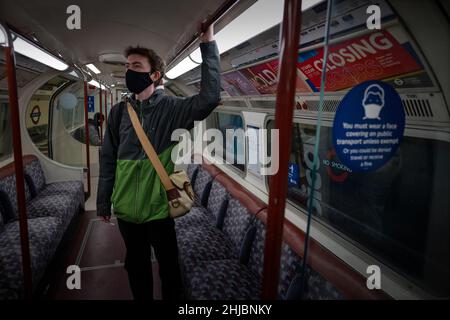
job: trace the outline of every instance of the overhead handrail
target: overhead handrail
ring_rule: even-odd
[[[237,4],[240,0],[228,0],[218,9],[204,22],[202,24],[201,28],[201,32],[206,31],[209,26],[217,22],[220,18]],[[168,66],[169,66],[187,51],[199,38],[200,34],[198,32],[175,54],[174,58],[169,61]]]

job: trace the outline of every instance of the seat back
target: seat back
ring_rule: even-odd
[[[191,163],[187,166],[187,170],[186,171],[190,180],[190,182],[192,186],[195,184],[195,180],[198,173],[198,168],[199,170],[200,165]]]
[[[222,229],[224,217],[227,209],[229,198],[229,194],[224,186],[218,181],[214,180],[212,183],[208,198],[207,205],[207,210],[215,217],[216,223],[217,228]]]
[[[44,187],[46,183],[45,176],[38,158],[35,156],[29,155],[24,157],[24,162],[23,160],[24,168],[24,172],[29,179],[26,179],[30,185],[30,189],[33,195],[34,196],[38,194]]]
[[[9,166],[0,169],[0,201],[2,201],[2,207],[5,212],[3,214],[6,223],[10,220],[18,220],[18,206],[17,195],[16,178],[14,170],[14,166],[9,167]],[[25,194],[25,201],[28,202],[32,197],[28,184],[24,180]]]
[[[201,167],[200,167],[197,174],[193,188],[195,195],[195,200],[197,205],[205,207],[207,199],[213,178],[213,176],[206,170]]]

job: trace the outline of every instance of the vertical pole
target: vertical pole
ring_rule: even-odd
[[[296,71],[301,23],[301,0],[285,0],[283,18],[280,39],[279,83],[277,89],[275,121],[275,127],[279,132],[279,141],[274,143],[279,143],[279,171],[270,179],[269,202],[266,237],[265,241],[263,279],[262,286],[262,299],[277,299],[280,263],[282,234],[283,232],[284,214],[288,182],[288,166],[291,144],[293,110],[295,102],[295,95],[297,75]]]
[[[101,145],[103,142],[103,121],[101,120],[103,115],[102,98],[102,91],[101,86],[100,84],[99,95],[100,113],[100,137]]]
[[[11,112],[11,120],[13,141],[14,161],[16,180],[16,190],[18,205],[21,248],[22,259],[23,281],[24,287],[25,299],[30,300],[32,297],[32,278],[29,240],[27,215],[25,199],[25,191],[23,165],[21,140],[20,125],[20,115],[18,99],[16,72],[15,68],[16,64],[13,44],[9,30],[5,28],[5,35],[8,39],[8,45],[5,49],[5,61],[7,70],[8,86],[9,104]]]
[[[105,90],[105,94],[104,99],[105,97],[104,101],[105,99],[105,121],[107,121],[108,111],[107,95],[107,90]]]
[[[87,83],[88,82],[84,81],[84,98],[85,120],[85,134],[86,156],[87,172],[88,186],[88,196],[86,197],[90,197],[91,191],[91,186],[90,165],[90,144],[89,135],[88,114],[88,98],[87,87]]]
[[[316,179],[315,169],[313,171],[311,182],[311,193],[309,196],[307,205],[308,211],[306,229],[304,247],[304,255],[302,263],[302,273],[300,290],[302,299],[305,299],[306,289],[306,285],[309,276],[307,272],[307,264],[309,245],[311,223],[313,206],[312,205],[314,194]],[[313,168],[317,168],[320,137],[321,131],[321,125],[323,110],[325,86],[326,84],[326,74],[327,76],[326,68],[323,68],[321,76],[321,80],[319,100],[318,116],[317,121],[317,126],[314,149],[314,159],[312,168]],[[328,54],[330,34],[330,25],[333,2],[332,0],[327,0],[327,10],[326,15],[325,32],[323,56],[323,66],[328,66]]]

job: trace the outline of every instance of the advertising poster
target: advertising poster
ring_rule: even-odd
[[[277,89],[277,69],[275,64],[271,62],[268,62],[257,65],[241,70],[242,74],[246,76],[246,78],[250,80],[253,85],[261,95],[268,94],[275,94]]]
[[[221,82],[221,86],[224,90],[226,92],[231,96],[233,97],[238,96],[240,95],[238,89],[236,88],[232,85],[227,82],[224,78],[225,75],[222,75]]]
[[[303,74],[301,73],[299,69],[297,69],[297,73],[296,92],[299,93],[312,92],[312,90],[305,81],[306,80]],[[268,63],[276,73],[277,75],[279,71],[279,60],[277,59],[269,62]]]
[[[234,72],[223,75],[223,79],[226,84],[223,84],[224,89],[232,96],[245,95],[255,95],[276,94],[278,83],[279,61],[277,59],[257,65]],[[296,92],[312,92],[311,87],[305,82],[303,74],[297,69],[297,76]]]
[[[345,41],[330,47],[327,66],[326,65],[327,74],[325,91],[336,91],[352,87],[364,81],[390,78],[400,75],[411,74],[417,72],[423,72],[423,68],[412,49],[409,43],[401,44],[387,31],[383,30]],[[308,82],[314,91],[319,91],[320,87],[321,73],[323,66],[323,47],[316,50],[301,54],[299,58],[298,67],[304,75],[308,78]]]
[[[250,95],[259,95],[259,93],[250,81],[242,75],[239,71],[232,72],[222,75],[223,79],[229,89],[224,88],[228,93],[228,89],[229,90],[234,93],[229,95],[243,95],[241,96]]]

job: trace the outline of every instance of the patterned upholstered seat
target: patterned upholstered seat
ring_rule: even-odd
[[[17,199],[16,192],[16,178],[14,174],[12,174],[0,179],[0,194],[1,192],[0,199],[2,200],[4,208],[4,217],[5,221],[18,219],[18,215],[19,215]],[[31,199],[32,195],[27,183],[25,183],[25,197],[27,203]]]
[[[187,292],[190,299],[199,300],[246,300],[259,299],[261,287],[259,279],[246,266],[241,264],[236,260],[215,260],[211,261],[204,261],[199,263],[192,269],[188,271],[187,276],[189,280],[187,284]]]
[[[82,181],[63,181],[61,182],[55,182],[47,184],[44,186],[38,196],[50,196],[63,194],[64,195],[69,195],[76,200],[75,202],[84,208],[84,189]]]
[[[188,270],[197,265],[198,262],[206,260],[231,259],[237,259],[238,253],[233,247],[231,242],[216,228],[196,228],[192,229],[189,229],[183,232],[179,235],[177,237],[179,252],[180,263],[183,270]]]
[[[198,171],[198,170],[200,166],[199,164],[194,164],[192,163],[187,166],[187,170],[186,171],[190,180],[191,185],[194,185]]]
[[[14,221],[4,225],[0,234],[0,299],[16,299],[22,297],[23,293],[23,283],[21,259],[21,249],[19,227],[19,221]],[[58,218],[52,217],[44,217],[42,218],[28,219],[28,223],[31,263],[33,282],[36,285],[38,281],[42,276],[49,261],[54,253],[62,235],[60,226],[61,222]]]
[[[59,243],[71,220],[84,206],[84,193],[82,181],[58,182],[47,184],[39,160],[33,156],[26,156],[24,162],[26,206],[27,210],[33,282],[34,286],[38,284]],[[3,172],[0,184],[0,299],[16,299],[22,297],[22,280],[21,252],[18,213],[18,207],[16,193],[16,178],[13,168],[9,167],[2,168]]]
[[[217,181],[213,181],[209,195],[206,208],[200,207],[193,207],[189,213],[175,220],[175,224],[177,232],[183,232],[183,230],[187,230],[193,228],[200,228],[221,227],[223,221],[223,217],[227,208],[228,198],[229,196],[225,188]]]
[[[60,219],[62,223],[60,224],[64,231],[65,231],[73,217],[78,211],[79,205],[78,200],[74,198],[68,194],[57,194],[44,196],[39,195],[35,198],[30,201],[27,205],[27,213],[29,219],[33,218],[44,217],[56,217]]]
[[[189,299],[218,299],[220,300],[259,299],[260,294],[263,264],[265,225],[257,218],[246,232],[246,239],[250,233],[250,229],[254,229],[250,240],[250,244],[243,244],[239,253],[239,257],[233,259],[221,260],[209,260],[200,262],[186,271],[186,288]],[[248,245],[252,246],[248,248],[244,248]]]
[[[251,194],[224,175],[217,175],[213,178],[201,165],[198,169],[192,168],[191,174],[197,173],[194,188],[199,200],[189,214],[175,220],[180,260],[187,298],[197,300],[242,300],[260,299],[264,262],[264,251],[267,213],[265,204],[256,199]],[[300,250],[296,245],[301,239],[293,230],[292,224],[285,224],[282,244],[278,295],[278,299],[301,299],[301,280],[302,258],[296,253]],[[303,299],[343,299],[343,295],[328,281],[307,265],[307,280]]]
[[[207,198],[209,194],[211,183],[213,176],[206,170],[201,167],[198,170],[193,186],[193,190],[195,195],[195,201],[194,205],[197,206],[201,206],[205,207],[206,205]]]

